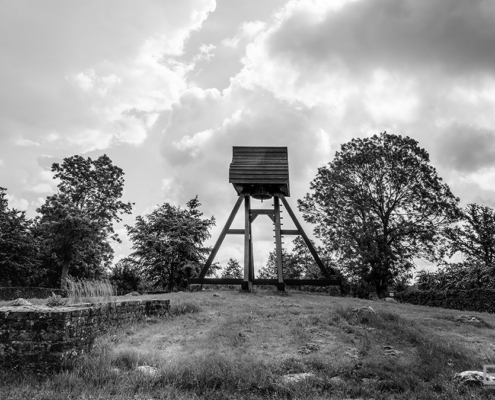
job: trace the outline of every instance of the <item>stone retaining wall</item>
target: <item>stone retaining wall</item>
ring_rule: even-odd
[[[0,308],[0,367],[11,369],[31,369],[43,371],[60,367],[65,360],[90,350],[96,338],[110,330],[136,322],[141,321],[150,316],[162,317],[168,312],[170,300],[129,300],[79,307],[61,307],[51,308],[44,306],[6,307]]]

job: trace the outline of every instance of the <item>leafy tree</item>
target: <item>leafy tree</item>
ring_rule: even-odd
[[[291,258],[298,264],[301,271],[301,275],[308,279],[317,279],[323,276],[320,269],[316,263],[306,244],[301,236],[297,236],[293,241],[293,249],[291,254]]]
[[[468,205],[461,210],[459,224],[449,227],[445,231],[445,235],[448,239],[447,254],[450,258],[457,253],[462,254],[464,260],[458,267],[464,267],[465,271],[464,280],[469,280],[471,286],[478,287],[495,286],[495,211],[489,207],[478,205],[473,203]]]
[[[261,279],[276,279],[278,278],[276,266],[269,263],[268,263],[258,271],[258,278]]]
[[[32,234],[31,229],[32,221],[26,218],[25,212],[8,208],[8,202],[6,198],[6,189],[0,186],[0,285],[13,286],[28,286],[38,274],[37,244]]]
[[[306,279],[321,279],[325,278],[320,268],[314,259],[309,249],[301,236],[297,236],[292,242],[293,244],[293,248],[291,255],[294,264],[298,265],[302,272],[300,275]],[[320,259],[331,276],[341,278],[341,274],[337,267],[334,259],[332,259],[331,254],[328,253],[323,249],[312,242]]]
[[[324,243],[327,249],[337,255],[340,265],[352,274],[371,285],[382,296],[390,283],[400,275],[412,269],[414,257],[435,260],[440,257],[436,247],[442,239],[441,231],[456,218],[458,199],[454,197],[449,188],[438,176],[435,169],[430,165],[428,153],[411,138],[384,133],[363,139],[355,139],[341,146],[341,151],[336,153],[334,160],[325,167],[319,168],[316,178],[311,183],[312,192],[297,202],[306,221],[316,224],[315,233]]]
[[[413,276],[412,272],[405,272],[401,274],[400,274],[395,278],[393,283],[395,291],[400,292],[405,291],[411,284]]]
[[[443,262],[443,267],[433,272],[419,271],[416,282],[419,289],[424,290],[454,290],[469,289],[481,287],[486,288],[495,288],[495,211],[488,207],[472,203],[461,209],[458,223],[445,229],[444,234],[447,239],[447,243],[443,249],[445,256],[451,257],[459,253],[464,259],[460,262]]]
[[[444,290],[461,290],[470,289],[474,287],[472,284],[473,280],[470,276],[470,269],[466,268],[462,263],[454,263],[452,264],[447,264],[435,271],[426,271],[424,270],[418,271],[416,278],[416,285],[419,290],[435,290],[439,291]]]
[[[284,278],[293,279],[298,279],[303,277],[304,267],[300,264],[298,259],[293,254],[288,252],[285,248],[282,248],[282,256],[283,274]],[[258,271],[258,275],[260,279],[278,279],[277,267],[277,263],[276,250],[274,250],[269,253],[269,257],[266,266],[262,268]]]
[[[452,283],[449,276],[445,272],[443,269],[439,269],[436,271],[431,271],[421,270],[417,272],[416,279],[416,287],[420,290],[440,290],[453,289]]]
[[[225,269],[220,277],[224,278],[239,279],[243,279],[244,275],[244,272],[238,261],[232,258],[230,258]]]
[[[120,214],[131,214],[132,204],[121,202],[124,183],[124,174],[121,168],[113,165],[109,157],[104,154],[95,160],[76,155],[65,159],[62,164],[54,163],[51,169],[55,174],[53,179],[59,179],[58,193],[47,197],[45,203],[37,210],[41,215],[37,221],[36,232],[41,241],[44,252],[44,262],[62,269],[61,277],[62,281],[68,276],[70,268],[72,276],[98,278],[110,264],[113,257],[113,251],[109,243],[110,239],[121,242],[113,228],[113,221],[121,221]]]
[[[186,204],[188,208],[184,209],[166,203],[143,217],[138,215],[134,226],[126,225],[133,249],[132,257],[138,262],[144,274],[152,283],[156,287],[168,287],[171,292],[174,287],[184,287],[187,283],[187,279],[198,274],[205,260],[205,255],[210,251],[202,245],[210,236],[209,230],[215,223],[214,217],[203,219],[202,214],[199,210],[200,204],[197,196]]]
[[[125,257],[118,262],[112,269],[109,280],[119,293],[126,293],[134,291],[137,291],[142,288],[144,282],[138,265],[135,260],[130,257]]]
[[[209,276],[209,277],[213,276],[216,278],[218,278],[218,273],[222,268],[219,262],[217,261],[218,262],[213,262],[210,266],[208,273],[207,271],[207,276]],[[210,249],[211,248],[207,248],[207,253],[209,253]]]

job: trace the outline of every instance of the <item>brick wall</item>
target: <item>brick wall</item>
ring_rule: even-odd
[[[65,360],[90,350],[95,339],[99,336],[113,329],[143,320],[150,316],[162,317],[169,311],[169,300],[128,300],[83,307],[59,307],[55,308],[43,307],[4,307],[0,309],[0,367],[11,369],[29,369],[45,371],[59,368]]]

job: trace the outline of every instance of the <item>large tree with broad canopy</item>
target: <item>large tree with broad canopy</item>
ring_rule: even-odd
[[[310,187],[312,191],[297,203],[306,221],[316,224],[315,233],[323,242],[327,249],[335,253],[346,270],[374,287],[379,295],[383,295],[389,284],[412,268],[416,257],[432,261],[439,259],[439,244],[442,239],[442,231],[458,217],[458,200],[438,175],[434,167],[430,165],[429,155],[413,138],[384,133],[363,139],[354,139],[342,145],[332,161],[326,166],[320,168]]]

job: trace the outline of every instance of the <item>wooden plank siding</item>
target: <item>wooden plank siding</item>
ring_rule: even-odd
[[[233,184],[238,194],[254,195],[261,190],[273,194],[279,192],[288,197],[290,195],[289,186],[289,178],[288,155],[287,147],[257,147],[233,146],[233,158],[229,170],[229,182]]]

